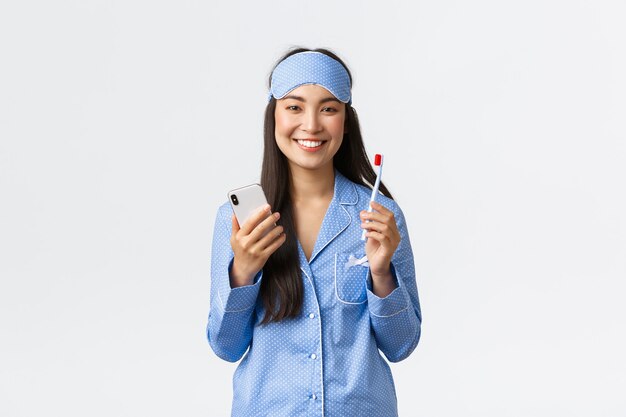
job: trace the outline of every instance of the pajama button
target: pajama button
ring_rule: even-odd
[[[316,359],[317,357],[317,355],[313,353],[313,354],[310,355],[311,360],[312,359]]]
[[[313,400],[316,400],[317,398],[318,397],[314,394],[312,394],[310,398]]]
[[[310,313],[309,316],[309,318],[313,319],[315,316],[313,313]]]

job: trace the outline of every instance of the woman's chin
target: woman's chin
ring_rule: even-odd
[[[306,158],[306,160],[298,159],[294,161],[290,161],[290,164],[300,169],[311,171],[317,171],[322,170],[327,168],[329,164],[332,166],[332,160],[328,161],[325,161],[317,159],[316,161],[310,160],[313,158]]]

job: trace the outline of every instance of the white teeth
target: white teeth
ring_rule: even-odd
[[[315,141],[301,140],[297,140],[298,143],[303,146],[307,147],[312,148],[320,146],[323,142],[321,141]]]

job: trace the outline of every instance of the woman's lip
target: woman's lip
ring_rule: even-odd
[[[299,140],[306,140],[308,141],[310,139],[295,139],[295,140],[300,148],[301,149],[307,152],[315,152],[319,150],[325,145],[326,141],[321,141],[322,142],[319,146],[315,147],[312,148],[301,145],[298,141]],[[311,140],[314,141],[319,141],[321,140]]]

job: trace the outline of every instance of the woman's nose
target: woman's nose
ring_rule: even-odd
[[[303,124],[303,130],[310,132],[316,132],[321,130],[321,125],[318,112],[314,111],[310,111],[305,113]]]

